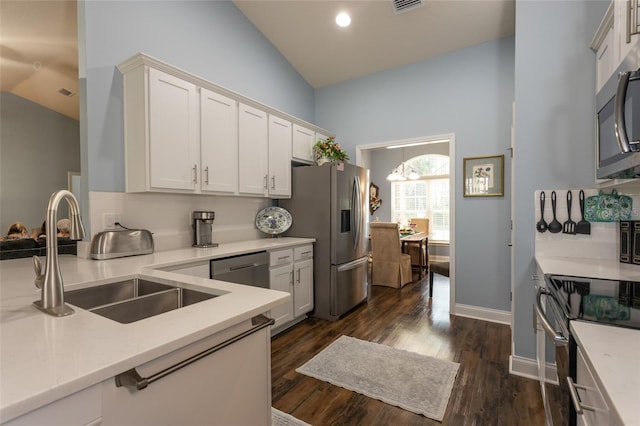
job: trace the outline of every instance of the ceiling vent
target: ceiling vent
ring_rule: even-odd
[[[64,88],[60,88],[59,90],[58,88],[58,93],[59,93],[67,97],[71,97],[75,95],[75,93],[69,90]]]
[[[424,0],[391,0],[395,13],[398,14],[403,13],[416,8],[424,5]]]

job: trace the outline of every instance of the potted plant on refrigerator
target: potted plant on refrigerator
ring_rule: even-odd
[[[337,161],[347,161],[349,158],[346,152],[335,140],[332,135],[325,140],[318,140],[314,147],[314,152],[317,164],[320,165],[330,162]]]

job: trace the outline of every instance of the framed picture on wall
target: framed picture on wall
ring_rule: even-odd
[[[504,155],[495,155],[497,156],[474,157],[468,157],[463,159],[463,196],[469,197],[504,196]]]

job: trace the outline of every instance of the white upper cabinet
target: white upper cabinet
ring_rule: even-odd
[[[275,197],[291,197],[291,161],[292,139],[292,123],[279,117],[269,114],[268,135],[269,145],[268,144],[269,157],[268,164],[269,172],[268,195]]]
[[[266,195],[268,188],[268,124],[267,113],[256,108],[240,103],[239,106],[239,133],[238,137],[239,147],[239,192],[243,194]]]
[[[314,162],[313,150],[313,146],[315,143],[315,133],[314,131],[294,123],[293,126],[292,157],[295,160],[305,162]]]
[[[201,185],[202,191],[210,191],[233,194],[238,192],[238,103],[233,99],[203,88],[200,95],[201,127]]]
[[[233,195],[285,198],[291,197],[291,160],[298,154],[298,161],[313,162],[312,148],[318,128],[312,125],[301,126],[304,122],[294,117],[257,102],[140,52],[117,66],[123,76],[123,94],[126,192],[162,192]]]
[[[198,103],[196,86],[190,83],[155,69],[149,69],[149,143],[151,148],[149,152],[150,182],[151,187],[182,190],[192,190],[196,187],[198,176],[199,148],[198,141]]]
[[[619,61],[622,61],[631,49],[640,39],[638,32],[640,28],[638,24],[639,19],[638,12],[639,3],[626,0],[614,0],[614,25],[615,37],[619,40],[618,49],[618,55]]]
[[[638,33],[638,10],[633,8],[634,4],[625,0],[614,0],[610,4],[593,39],[591,47],[596,53],[596,94],[612,75],[633,46],[640,42],[640,36]]]

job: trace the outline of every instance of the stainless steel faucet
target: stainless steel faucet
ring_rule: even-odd
[[[60,190],[52,194],[49,200],[46,217],[46,233],[47,237],[46,248],[46,263],[44,276],[41,272],[41,264],[37,256],[33,257],[36,278],[35,283],[38,288],[42,288],[41,300],[34,301],[33,305],[40,310],[50,315],[57,316],[64,316],[72,314],[74,310],[64,303],[64,287],[59,265],[57,234],[57,211],[60,203],[64,198],[69,205],[71,226],[70,239],[79,240],[84,239],[85,231],[80,216],[80,209],[77,200],[73,194],[66,190]]]

